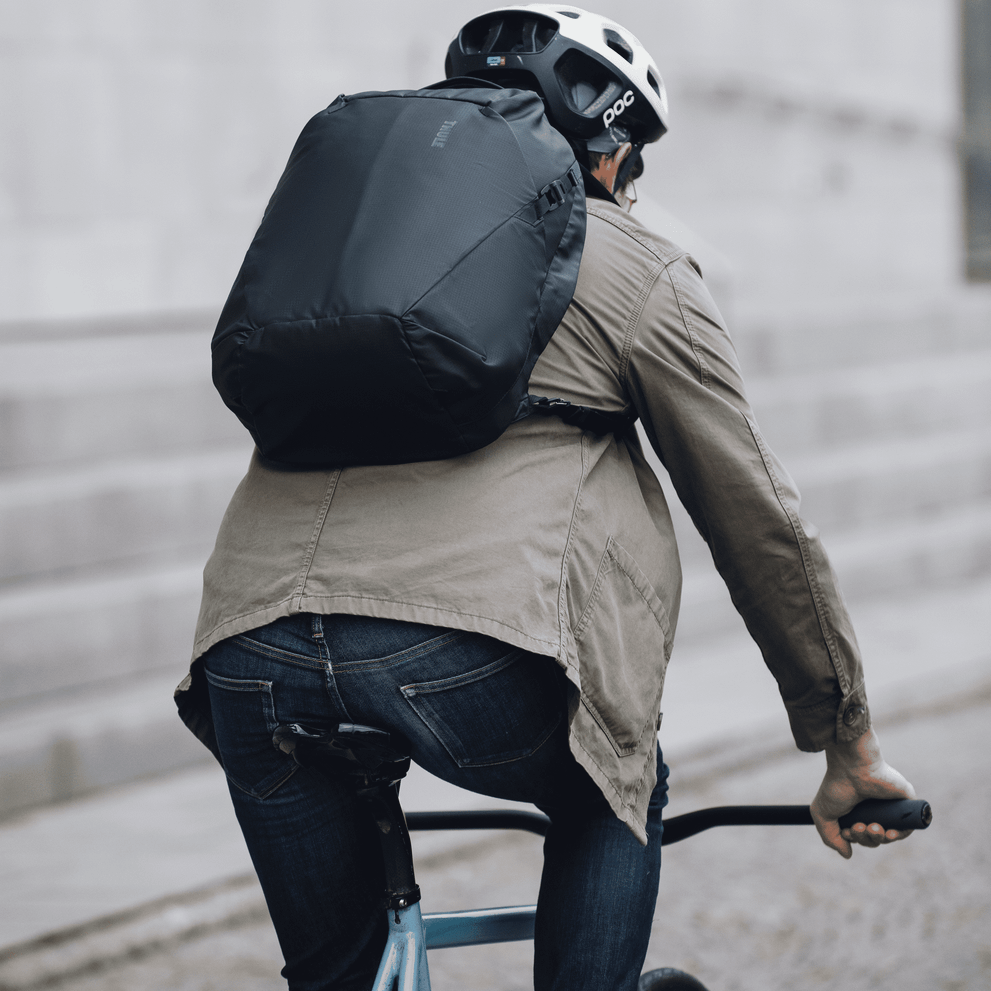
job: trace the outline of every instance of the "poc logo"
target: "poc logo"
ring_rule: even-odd
[[[635,95],[629,89],[621,98],[616,100],[612,107],[608,108],[603,115],[603,123],[605,127],[609,127],[614,121],[619,116],[624,112],[626,108],[632,105],[635,99]]]

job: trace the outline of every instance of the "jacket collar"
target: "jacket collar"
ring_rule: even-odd
[[[611,193],[589,172],[587,168],[579,163],[583,179],[586,196],[607,201],[619,206],[620,205]]]

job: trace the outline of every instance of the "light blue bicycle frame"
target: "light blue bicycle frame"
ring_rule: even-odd
[[[419,902],[407,907],[389,912],[389,935],[372,991],[393,991],[393,983],[398,980],[398,991],[431,991],[426,951],[429,949],[533,939],[536,906],[518,906],[421,915]]]

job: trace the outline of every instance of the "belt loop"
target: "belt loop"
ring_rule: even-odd
[[[314,640],[324,640],[323,622],[323,618],[321,614],[311,614],[311,634]]]

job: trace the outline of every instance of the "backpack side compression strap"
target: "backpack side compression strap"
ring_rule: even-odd
[[[554,415],[568,423],[595,434],[621,433],[634,425],[638,418],[636,411],[624,412],[609,412],[575,404],[559,398],[551,398],[528,395],[528,414]]]

